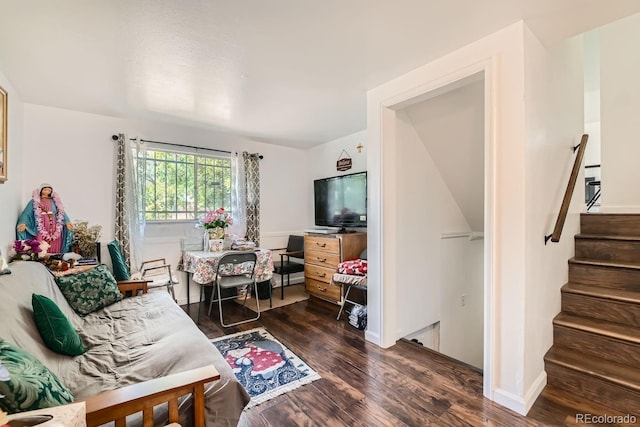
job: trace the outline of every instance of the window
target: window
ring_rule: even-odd
[[[154,148],[139,152],[135,158],[141,183],[140,187],[142,204],[145,212],[145,219],[149,221],[158,220],[194,220],[203,217],[206,211],[223,207],[227,210],[231,210],[232,175],[230,158],[222,157],[208,156],[186,152],[163,151]]]

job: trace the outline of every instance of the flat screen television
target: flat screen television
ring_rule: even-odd
[[[345,231],[347,227],[367,227],[367,172],[350,174],[314,180],[314,198],[315,226],[340,227],[341,231]]]

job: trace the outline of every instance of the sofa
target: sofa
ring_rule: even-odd
[[[39,262],[22,261],[9,264],[11,274],[0,275],[0,339],[12,344],[39,360],[69,389],[75,402],[100,393],[212,364],[219,372],[220,379],[205,385],[205,412],[206,426],[223,426],[236,425],[242,411],[250,398],[218,351],[181,308],[174,302],[169,294],[160,290],[118,301],[85,315],[78,314],[69,303],[48,268]],[[87,351],[81,355],[71,356],[52,351],[45,344],[35,323],[32,306],[32,294],[42,295],[53,301],[78,333]],[[183,415],[183,408],[189,408],[187,401],[180,403],[180,419],[183,426],[193,425],[187,412]],[[161,409],[156,416],[156,425],[164,425],[163,413]],[[126,425],[135,425],[140,420],[129,419]]]

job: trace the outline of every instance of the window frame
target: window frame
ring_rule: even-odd
[[[138,174],[138,196],[140,200],[141,213],[146,223],[155,224],[198,223],[207,211],[223,207],[228,211],[232,212],[232,200],[234,189],[234,177],[235,173],[231,154],[213,154],[209,152],[205,153],[197,149],[182,149],[161,147],[154,144],[149,144],[145,148],[134,153],[134,164]],[[199,181],[208,179],[207,172],[213,172],[213,177],[221,177],[223,182],[228,179],[227,189],[223,191],[221,204],[215,197],[216,193],[213,189],[213,201],[207,206],[208,191],[203,195],[205,207],[200,202],[202,190],[199,186]],[[147,218],[147,184],[149,160],[154,163],[154,171],[152,176],[156,193],[153,199],[154,207],[154,218]],[[174,209],[170,211],[167,201],[168,196],[166,191],[171,180],[168,179],[167,167],[169,163],[175,164],[174,182],[176,182]],[[188,180],[189,173],[193,173],[193,187],[186,184],[181,189],[177,188],[179,169],[178,165],[185,165],[185,179]],[[178,211],[178,196],[182,191],[185,196],[185,205],[190,191],[193,196],[193,209]],[[164,186],[165,194],[165,210],[160,212],[157,208],[158,201],[157,190],[159,185]],[[157,169],[159,165],[164,168],[164,181],[158,184],[158,174]],[[150,158],[148,152],[164,153],[165,159],[158,159],[155,154]],[[187,216],[192,214],[193,218],[166,218],[170,215],[176,217],[180,215]],[[178,156],[192,157],[194,161],[179,160]],[[202,177],[203,172],[198,172],[199,168],[204,170],[204,177]],[[221,161],[227,164],[211,164]],[[165,218],[157,218],[160,214],[165,216]],[[168,160],[166,156],[174,156]]]

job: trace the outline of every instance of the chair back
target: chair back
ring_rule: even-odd
[[[257,262],[257,254],[253,251],[235,251],[224,254],[218,261],[216,273],[216,278],[221,287],[231,287],[242,286],[251,283],[255,280],[255,269]]]
[[[289,235],[286,251],[289,252],[304,252],[304,237],[297,235]],[[290,255],[291,258],[297,258],[304,259],[304,254],[298,255]]]
[[[112,263],[113,270],[113,274],[117,282],[118,281],[126,281],[131,279],[131,274],[126,262],[124,255],[117,240],[113,240],[107,244],[111,259]]]

